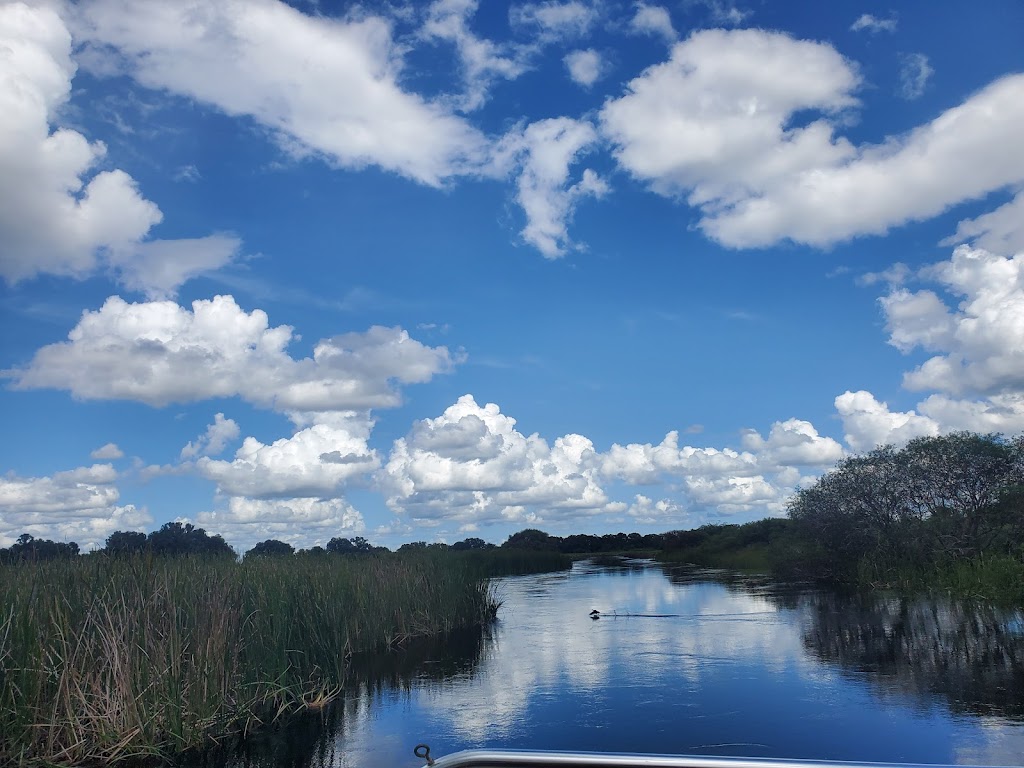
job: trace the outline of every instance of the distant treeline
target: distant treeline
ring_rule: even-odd
[[[915,439],[901,449],[887,446],[841,460],[834,469],[808,487],[798,490],[788,504],[788,519],[771,518],[742,525],[711,525],[656,534],[622,533],[600,535],[576,534],[560,537],[532,528],[513,533],[499,548],[479,538],[468,538],[453,544],[413,542],[400,546],[399,552],[429,551],[482,552],[505,550],[571,554],[657,552],[660,559],[711,566],[773,571],[778,576],[867,585],[944,585],[963,592],[972,588],[963,584],[987,578],[1005,585],[984,585],[983,592],[1018,590],[1024,602],[1024,437],[1009,439],[997,434],[960,433]],[[148,552],[163,555],[200,554],[238,556],[222,538],[190,525],[174,521],[149,534],[119,531],[110,535],[100,553],[114,555]],[[304,555],[355,555],[388,552],[360,537],[334,537],[325,545],[297,551],[287,542],[267,539],[246,552],[245,557]],[[26,534],[8,549],[0,549],[0,562],[77,557],[79,545],[40,540]]]
[[[601,536],[577,534],[562,538],[534,529],[526,529],[512,535],[500,546],[472,537],[450,544],[419,541],[402,544],[397,551],[402,552],[428,551],[479,552],[501,549],[539,551],[580,554],[643,550],[654,551],[662,549],[669,534],[616,533]],[[204,555],[237,557],[235,550],[219,535],[212,535],[190,523],[170,522],[150,534],[132,531],[117,531],[108,536],[104,547],[96,550],[95,554],[121,556],[148,553],[165,556]],[[245,558],[266,556],[354,554],[389,553],[388,547],[374,546],[362,536],[353,538],[333,537],[326,545],[297,550],[289,543],[272,539],[262,541],[244,553]],[[38,561],[77,557],[81,551],[76,542],[65,543],[35,538],[26,532],[9,548],[0,548],[0,563],[14,563],[27,560]]]

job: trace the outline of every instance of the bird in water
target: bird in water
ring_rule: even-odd
[[[600,618],[600,612],[596,609],[591,611],[589,615],[592,620],[596,620]]]

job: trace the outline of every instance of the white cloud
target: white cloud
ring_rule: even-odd
[[[364,333],[348,333],[318,341],[311,358],[293,359],[285,350],[294,337],[291,326],[270,327],[265,311],[244,312],[229,295],[193,302],[191,311],[169,301],[130,304],[118,297],[110,297],[98,311],[86,311],[66,341],[41,348],[26,367],[4,372],[16,389],[54,388],[67,390],[78,399],[135,400],[156,406],[236,395],[256,405],[282,411],[355,410],[395,406],[401,401],[395,383],[427,382],[434,374],[449,370],[453,362],[446,348],[421,345],[400,328],[373,327]]]
[[[659,445],[631,443],[625,446],[613,444],[607,453],[601,454],[601,471],[604,476],[623,480],[631,484],[656,484],[670,477],[690,477],[727,475],[736,476],[756,475],[759,471],[756,457],[748,452],[741,453],[731,449],[697,448],[689,446],[679,447],[677,431],[671,431]]]
[[[642,494],[637,494],[632,504],[628,506],[627,514],[640,524],[649,525],[679,526],[687,521],[688,516],[685,510],[677,503],[668,499],[663,499],[656,501]]]
[[[590,196],[600,198],[610,191],[607,183],[591,169],[585,169],[576,183],[567,187],[571,165],[598,140],[596,131],[589,123],[564,117],[538,121],[527,126],[525,130],[512,132],[503,139],[499,154],[521,160],[521,169],[517,184],[517,201],[526,215],[527,223],[521,234],[525,241],[537,248],[546,258],[553,259],[563,256],[573,245],[568,233],[567,225],[579,200]]]
[[[289,438],[282,438],[268,445],[248,436],[231,461],[215,460],[205,456],[198,459],[196,466],[200,474],[217,483],[219,493],[252,499],[267,498],[326,498],[338,495],[344,485],[377,469],[380,463],[376,453],[366,446],[371,424],[365,418],[355,414],[348,414],[347,422],[319,423],[299,430]]]
[[[128,252],[110,254],[109,261],[119,272],[119,282],[128,289],[142,292],[152,299],[170,298],[175,296],[179,287],[192,278],[217,269],[230,263],[237,255],[242,243],[237,237],[227,234],[216,234],[201,238],[141,242]]]
[[[601,55],[593,49],[571,51],[563,60],[570,74],[571,79],[576,83],[588,88],[603,76],[604,67]]]
[[[98,50],[116,58],[116,65],[145,86],[192,98],[234,116],[249,116],[272,132],[287,152],[313,154],[350,169],[375,165],[435,187],[453,175],[479,171],[486,160],[487,142],[477,130],[439,105],[402,90],[398,83],[402,68],[401,49],[394,41],[388,20],[370,15],[339,20],[308,16],[277,0],[196,0],[167,3],[160,0],[139,0],[126,5],[118,0],[90,0],[75,6],[75,34]]]
[[[618,162],[637,177],[651,181],[655,190],[668,195],[691,189],[690,203],[719,207],[739,200],[794,173],[845,157],[852,151],[846,144],[832,142],[831,126],[821,120],[788,131],[784,128],[794,111],[814,109],[829,112],[849,107],[856,103],[851,94],[860,81],[853,67],[828,45],[795,40],[785,35],[757,30],[704,30],[675,45],[669,61],[651,68],[629,83],[627,95],[607,103],[601,113],[603,129],[615,144]]]
[[[469,20],[478,10],[479,0],[435,0],[428,9],[426,19],[420,33],[424,39],[448,41],[455,45],[462,65],[466,91],[458,103],[459,107],[466,110],[478,109],[485,103],[491,82],[498,78],[512,80],[520,76],[527,68],[528,47],[518,47],[504,46],[477,36],[469,29]]]
[[[22,478],[12,473],[0,477],[0,546],[9,546],[23,533],[59,541],[75,541],[86,550],[101,546],[109,534],[116,530],[137,529],[151,521],[148,513],[131,505],[118,506],[119,492],[115,485],[117,473],[111,464],[97,464],[57,473],[47,477]]]
[[[809,422],[793,419],[773,424],[767,438],[750,429],[742,435],[746,451],[678,446],[678,433],[670,432],[660,444],[613,445],[606,453],[596,451],[591,441],[582,435],[565,435],[550,444],[537,434],[527,436],[516,429],[516,422],[492,403],[481,407],[467,394],[437,418],[419,421],[405,438],[396,441],[378,480],[393,510],[420,525],[489,525],[497,522],[550,523],[597,514],[626,514],[645,522],[689,520],[690,511],[728,515],[739,512],[783,513],[785,501],[797,485],[808,482],[842,456],[843,448],[833,439],[819,435]],[[667,485],[677,497],[654,502],[647,494],[638,494],[631,505],[609,498],[606,485],[617,481],[632,485]]]
[[[906,354],[921,350],[936,354],[903,375],[904,388],[931,393],[911,411],[893,411],[867,391],[847,392],[835,399],[836,408],[843,421],[847,444],[859,452],[887,443],[901,445],[916,437],[937,435],[954,430],[1013,433],[1024,431],[1024,353],[1019,340],[1024,337],[1024,254],[1006,257],[962,245],[954,251],[952,258],[919,271],[917,277],[939,283],[946,294],[960,301],[952,308],[940,294],[926,289],[914,292],[898,287],[878,300],[885,316],[890,344]]]
[[[733,4],[722,0],[700,0],[701,4],[705,5],[710,12],[712,23],[719,26],[737,26],[741,24],[752,15],[752,11],[741,9]]]
[[[238,438],[240,431],[238,424],[233,420],[225,417],[223,413],[216,413],[214,422],[208,426],[205,432],[194,441],[190,441],[179,453],[182,460],[192,459],[198,456],[214,456],[222,452],[228,444]]]
[[[773,423],[766,439],[754,430],[746,430],[743,434],[743,447],[756,455],[759,467],[764,471],[772,471],[790,467],[806,467],[819,468],[832,465],[843,456],[843,450],[840,444],[828,436],[821,436],[810,422],[797,419],[791,419]]]
[[[90,453],[90,458],[97,460],[110,460],[119,459],[125,456],[123,452],[116,444],[111,442],[100,447]]]
[[[527,436],[515,430],[516,420],[503,414],[495,403],[480,407],[470,395],[464,396],[437,418],[418,421],[408,436],[395,441],[390,457],[380,474],[380,484],[388,494],[388,506],[421,524],[447,522],[484,524],[502,521],[535,522],[604,512],[608,499],[597,478],[598,465],[592,443],[581,435],[565,435],[550,445],[537,434]]]
[[[785,239],[822,247],[862,234],[882,234],[894,226],[935,215],[962,201],[978,198],[1024,180],[1024,154],[1004,151],[1015,144],[1024,116],[1024,75],[1005,76],[923,126],[877,145],[856,146],[834,134],[837,123],[829,116],[858,104],[853,94],[861,82],[856,69],[829,45],[795,40],[784,34],[753,30],[704,30],[674,46],[669,62],[652,67],[630,83],[625,97],[607,102],[601,113],[602,131],[613,143],[619,165],[663,195],[682,195],[703,214],[699,227],[716,241],[731,247],[764,247]],[[794,126],[793,117],[799,113],[809,117]]]
[[[879,18],[869,14],[863,14],[853,22],[850,28],[851,31],[859,31],[866,30],[872,33],[883,31],[891,33],[895,32],[898,24],[898,20],[895,14],[887,18]]]
[[[843,454],[843,449],[835,440],[819,434],[809,422],[791,419],[774,423],[767,438],[752,430],[743,431],[743,452],[730,449],[679,447],[677,432],[670,432],[660,444],[613,445],[608,452],[600,456],[603,475],[633,484],[652,485],[665,482],[681,482],[692,509],[712,510],[722,515],[756,510],[777,515],[795,486],[834,464]]]
[[[942,431],[965,430],[982,433],[1000,432],[1010,434],[1018,434],[1024,431],[1024,392],[1012,392],[992,395],[980,400],[970,400],[951,398],[945,395],[935,394],[928,397],[918,405],[918,411],[941,424]]]
[[[940,433],[940,426],[935,420],[918,414],[914,411],[900,412],[890,411],[886,403],[878,401],[869,391],[847,392],[835,398],[835,406],[843,422],[846,442],[855,451],[863,452],[884,444],[902,445],[917,437],[934,436]]]
[[[942,241],[942,245],[954,245],[970,242],[977,247],[988,251],[1006,256],[1024,252],[1024,192],[1018,192],[1011,201],[991,212],[972,219],[960,220],[955,235]]]
[[[222,236],[198,240],[145,241],[149,231],[164,218],[157,205],[142,196],[134,179],[120,169],[96,170],[106,153],[106,147],[69,128],[52,128],[57,116],[68,100],[76,68],[71,59],[71,36],[54,10],[15,3],[0,6],[0,130],[0,248],[0,277],[11,283],[45,273],[82,279],[106,267],[115,271],[126,287],[153,295],[172,295],[189,277],[221,267],[237,252],[238,240]],[[165,263],[168,254],[173,254],[177,263]]]
[[[901,54],[901,65],[899,77],[899,88],[898,93],[903,99],[914,100],[922,96],[934,71],[930,64],[927,56],[921,53]]]
[[[212,533],[220,534],[240,552],[244,553],[258,542],[269,539],[281,540],[300,548],[326,544],[331,538],[358,535],[366,530],[362,514],[344,500],[303,498],[271,500],[256,500],[236,497],[230,499],[226,510],[205,512],[196,516],[197,523]]]
[[[536,2],[524,3],[510,8],[509,15],[510,23],[516,28],[533,28],[544,41],[568,39],[585,36],[598,19],[597,11],[591,5],[575,0],[564,2],[549,0],[545,2]]]
[[[636,12],[630,22],[630,30],[635,33],[662,37],[669,42],[677,41],[677,34],[668,11],[663,6],[649,5],[641,2],[636,4]]]
[[[904,384],[908,389],[934,391],[953,395],[974,394],[986,395],[1024,391],[1024,346],[1019,342],[1024,336],[1024,253],[1009,258],[961,245],[951,259],[929,268],[926,273],[943,286],[948,293],[962,299],[952,312],[930,290],[916,293],[898,292],[882,300],[892,343],[907,352],[917,346],[940,353],[905,375]],[[902,311],[910,303],[923,305],[925,309],[918,313]]]
[[[905,263],[897,262],[886,269],[876,273],[866,273],[860,276],[856,280],[857,284],[867,286],[873,285],[879,283],[886,283],[891,287],[903,285],[912,274],[910,269]]]
[[[944,303],[934,292],[926,290],[916,292],[900,289],[880,298],[879,302],[887,319],[887,329],[890,334],[889,343],[906,354],[919,346],[925,349],[934,350],[947,348],[953,338],[955,330],[955,321]]]

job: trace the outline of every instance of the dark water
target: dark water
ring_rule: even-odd
[[[594,750],[880,761],[1024,765],[1024,618],[1021,613],[923,600],[838,595],[830,592],[786,589],[767,581],[685,569],[596,567],[584,562],[565,573],[503,579],[498,587],[504,603],[497,626],[377,661],[361,672],[360,682],[331,711],[301,719],[249,745],[237,765],[390,767],[422,765],[411,753],[416,742],[428,742],[435,756],[473,747]],[[594,622],[587,614],[596,608],[606,615]],[[655,617],[620,614],[669,614]]]

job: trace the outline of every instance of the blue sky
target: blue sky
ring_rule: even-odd
[[[0,402],[5,426],[0,458],[0,546],[24,532],[96,547],[114,530],[150,530],[175,519],[194,521],[243,550],[268,537],[304,546],[358,534],[384,545],[479,536],[497,542],[527,525],[554,533],[664,530],[784,514],[787,497],[851,452],[953,430],[1024,432],[1024,57],[1021,4],[736,3],[714,0],[639,3],[581,0],[477,4],[471,0],[377,4],[85,0],[78,3],[0,4]]]

